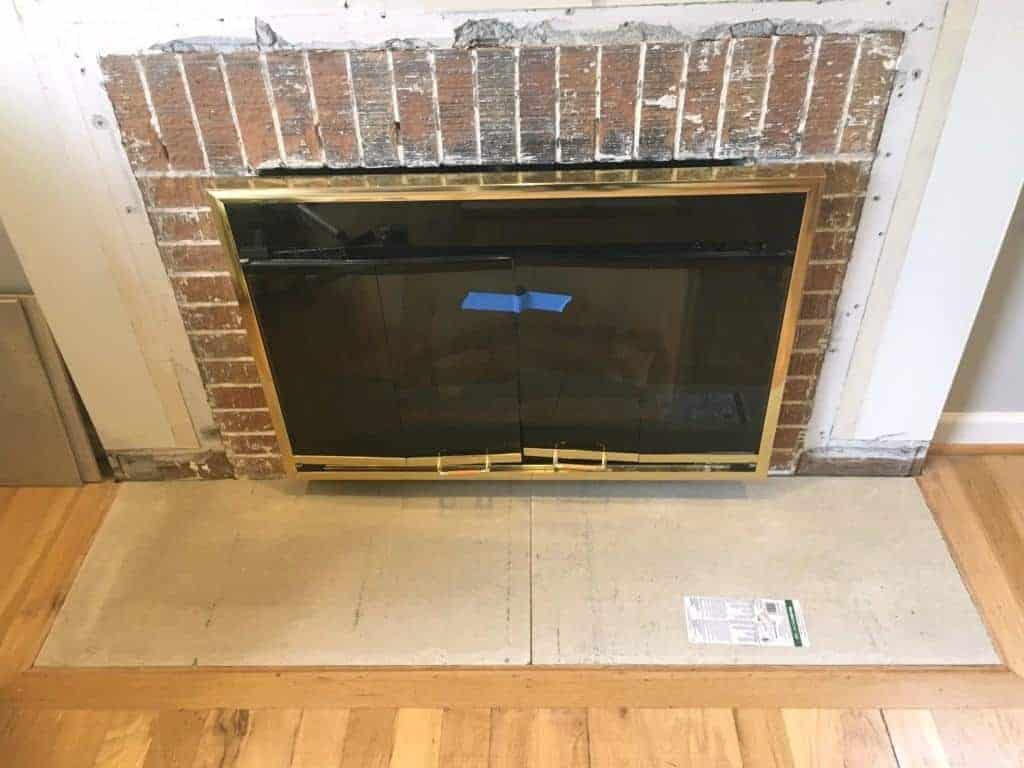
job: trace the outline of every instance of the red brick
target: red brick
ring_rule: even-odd
[[[161,246],[160,250],[166,269],[170,272],[215,271],[226,271],[230,269],[230,258],[225,249],[219,243],[207,245]]]
[[[717,125],[728,42],[724,40],[700,40],[692,43],[688,67],[680,142],[680,156],[713,157],[717,133]]]
[[[823,229],[853,229],[859,219],[860,211],[864,201],[864,197],[836,197],[830,198],[826,197],[822,199],[819,210],[817,227]]]
[[[168,158],[154,126],[134,57],[128,56],[107,56],[100,59],[100,66],[105,78],[106,89],[117,119],[122,141],[131,166],[136,170],[165,170],[169,167]]]
[[[212,406],[217,409],[253,409],[266,407],[262,386],[242,386],[226,385],[209,389],[209,394]]]
[[[805,427],[787,427],[781,426],[777,428],[773,445],[773,450],[792,450],[798,448],[802,441]]]
[[[789,367],[787,376],[816,376],[818,372],[820,363],[822,358],[819,352],[795,352],[791,354]]]
[[[200,361],[200,371],[207,385],[231,383],[238,384],[252,384],[259,383],[258,370],[254,361]]]
[[[388,67],[386,51],[353,51],[350,55],[353,83],[362,143],[364,164],[368,167],[392,167],[398,165],[396,120],[393,111],[391,88],[391,77]]]
[[[248,435],[226,435],[222,437],[226,449],[236,455],[253,454],[277,454],[281,451],[275,434]]]
[[[800,404],[785,404],[781,407],[779,420],[779,424],[785,426],[804,426],[808,422],[811,412],[811,403],[802,403]]]
[[[157,241],[164,242],[203,240],[217,240],[219,235],[215,220],[209,211],[198,210],[194,211],[169,212],[155,212],[150,215]]]
[[[515,52],[511,49],[494,49],[482,48],[477,50],[477,80],[480,126],[481,162],[491,164],[507,164],[516,162],[515,94],[514,89],[515,81],[514,66]]]
[[[555,103],[556,95],[555,72],[555,52],[553,48],[524,48],[520,49],[519,67],[520,77],[520,159],[522,163],[552,164],[555,159]]]
[[[832,317],[835,301],[835,294],[827,293],[829,294],[807,294],[802,297],[800,315],[800,319],[810,320],[813,319],[828,319]]]
[[[139,179],[139,184],[145,201],[148,206],[156,208],[200,207],[209,207],[210,201],[206,194],[206,187],[209,177],[144,177]]]
[[[882,32],[863,35],[861,39],[861,53],[851,95],[846,122],[839,151],[846,153],[862,152],[873,153],[877,145],[884,117],[889,101],[903,39],[903,32]]]
[[[259,54],[244,52],[224,55],[225,67],[248,163],[253,169],[279,167],[281,159]]]
[[[437,127],[433,107],[433,86],[428,56],[425,50],[393,51],[393,66],[398,106],[399,136],[403,152],[404,165],[411,166],[438,165]]]
[[[171,168],[178,170],[203,170],[205,165],[189,103],[186,94],[184,80],[180,71],[177,56],[173,54],[156,54],[141,57],[147,80],[163,143],[168,153]]]
[[[469,50],[446,49],[435,52],[435,66],[443,153],[442,162],[446,165],[473,164],[478,162],[474,100],[474,80]]]
[[[172,276],[171,281],[172,287],[179,303],[184,304],[190,303],[235,302],[237,298],[231,278],[225,275],[213,275],[211,276],[190,276],[186,277]]]
[[[839,289],[844,271],[844,264],[822,263],[814,263],[809,265],[804,287],[805,291],[835,291]]]
[[[226,94],[223,75],[216,54],[189,54],[182,57],[186,75],[211,170],[222,172],[236,172],[244,169],[239,142]]]
[[[826,35],[822,40],[814,75],[805,128],[802,137],[801,150],[802,155],[829,154],[836,152],[850,78],[859,38],[854,35]]]
[[[559,158],[561,163],[582,163],[594,161],[595,140],[597,48],[593,46],[562,46],[559,52],[559,134],[557,140],[560,151]]]
[[[826,324],[816,323],[814,324],[802,324],[798,325],[795,337],[793,349],[797,351],[806,351],[817,352],[822,350],[827,338],[827,328]]]
[[[794,466],[796,457],[795,453],[795,449],[780,449],[772,451],[770,462],[770,469],[779,471],[792,470]]]
[[[267,69],[276,106],[285,153],[286,163],[299,166],[320,165],[323,158],[316,126],[306,70],[305,57],[302,52],[287,51],[266,53]]]
[[[799,124],[806,96],[807,84],[815,41],[814,37],[781,36],[777,40],[773,58],[773,70],[768,95],[764,129],[760,145],[762,155],[768,157],[793,157],[796,153],[799,136]]]
[[[632,159],[636,118],[637,87],[639,74],[639,63],[640,47],[633,45],[612,45],[602,47],[601,60],[601,112],[598,127],[598,152],[603,156],[621,159]]]
[[[760,140],[760,121],[768,75],[771,38],[736,38],[733,48],[721,138],[721,157],[740,157],[752,155],[758,147]]]
[[[233,305],[220,306],[181,307],[182,318],[187,330],[240,330],[244,328],[244,323],[238,307]]]
[[[809,379],[788,379],[785,384],[783,395],[783,401],[803,401],[809,399],[812,391],[812,381]]]
[[[868,160],[863,162],[840,162],[822,163],[821,166],[826,176],[825,186],[823,192],[824,196],[849,195],[863,195],[865,191],[869,180],[871,164]]]
[[[320,124],[320,131],[327,163],[331,167],[353,167],[359,165],[358,145],[354,125],[352,95],[345,52],[335,51],[315,51],[308,54],[310,68]]]
[[[812,246],[810,261],[821,261],[844,260],[849,259],[852,249],[855,233],[851,231],[844,231],[840,232],[816,232]]]
[[[239,476],[254,479],[279,477],[284,475],[284,468],[280,457],[255,457],[235,456],[232,461],[235,471]]]
[[[273,431],[273,426],[269,410],[256,410],[254,411],[213,411],[212,415],[214,420],[223,432],[246,432]]]
[[[665,161],[673,159],[675,148],[676,117],[684,52],[683,44],[657,44],[648,44],[645,61],[640,129],[638,144],[638,160]]]

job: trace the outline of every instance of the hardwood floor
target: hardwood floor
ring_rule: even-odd
[[[582,766],[899,766],[968,766],[982,768],[1024,765],[1024,612],[1024,456],[941,456],[930,460],[920,484],[1007,666],[972,668],[751,668],[285,669],[49,670],[30,667],[116,489],[107,484],[76,489],[0,489],[0,767],[197,768],[211,766]]]
[[[1024,710],[653,709],[386,709],[132,710],[34,710],[0,711],[0,758],[6,768],[203,768],[214,766],[281,768],[399,768],[485,766],[492,768],[653,768],[657,766],[707,766],[717,768],[895,768],[928,767],[1000,768],[1024,765]]]

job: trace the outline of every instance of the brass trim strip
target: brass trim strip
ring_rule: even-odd
[[[318,455],[304,455],[300,454],[293,457],[298,464],[346,467],[359,467],[370,468],[383,467],[410,468],[419,467],[435,469],[437,465],[438,455],[410,457],[354,456]],[[482,464],[488,461],[493,464],[521,463],[522,455],[517,452],[496,454],[441,455],[440,457],[448,466]]]
[[[652,466],[664,462],[676,464],[676,469],[661,471],[610,468],[605,472],[535,467],[499,470],[504,477],[545,479],[598,478],[639,480],[761,478],[767,476],[785,379],[795,338],[800,303],[824,178],[822,171],[798,165],[762,166],[491,173],[380,175],[239,179],[214,179],[208,192],[220,238],[230,256],[231,274],[281,451],[282,461],[288,475],[329,479],[434,479],[451,476],[406,469],[429,461],[436,470],[437,457],[416,457],[415,464],[404,458],[393,472],[395,457],[296,457],[291,445],[270,364],[229,225],[225,203],[308,202],[353,202],[638,197],[798,193],[807,195],[786,302],[760,446],[757,454],[672,454],[647,456],[611,451],[606,459]],[[297,462],[347,467],[354,458],[364,470],[298,471]],[[753,471],[694,469],[695,464],[741,464],[757,462]],[[534,452],[551,449],[524,449],[525,455],[546,457]],[[600,459],[600,451],[578,457]],[[502,464],[500,457],[491,455],[490,464]],[[559,449],[564,458],[575,454]]]
[[[528,457],[553,459],[557,456],[564,459],[573,460],[584,460],[600,461],[604,459],[612,462],[637,463],[639,454],[630,452],[624,452],[565,448],[560,446],[556,448],[523,447],[523,454]]]
[[[699,464],[725,464],[756,463],[759,459],[760,454],[756,453],[680,453],[676,454],[639,454],[639,464],[686,464],[690,463]]]

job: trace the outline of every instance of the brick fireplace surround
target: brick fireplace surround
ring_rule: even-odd
[[[581,163],[746,158],[758,163],[820,164],[827,180],[772,459],[772,469],[792,471],[799,456],[839,291],[850,254],[903,40],[902,32],[881,31],[856,34],[779,34],[636,44],[379,50],[246,50],[107,56],[100,61],[127,157],[138,181],[222,439],[224,453],[207,453],[200,461],[156,461],[158,476],[264,477],[282,474],[277,444],[228,271],[228,256],[219,243],[204,191],[221,177],[253,176],[265,169],[441,168],[455,170],[462,166],[570,166]]]

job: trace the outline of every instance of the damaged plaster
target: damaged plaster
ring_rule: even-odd
[[[450,46],[463,49],[546,45],[609,44],[633,44],[645,42],[680,42],[690,40],[727,39],[731,37],[770,37],[774,35],[809,36],[826,34],[826,25],[789,19],[760,19],[731,24],[714,25],[690,34],[673,25],[627,20],[610,29],[583,29],[558,25],[556,20],[548,19],[519,25],[496,17],[467,19],[453,29]],[[290,44],[267,22],[257,16],[254,20],[254,38],[203,36],[174,39],[152,45],[150,51],[175,53],[226,52],[245,50],[314,49],[366,49],[407,50],[433,48],[443,44],[416,37],[396,37],[377,42],[307,42]],[[837,24],[845,31],[850,29],[849,23]]]

